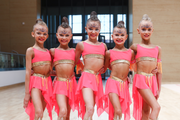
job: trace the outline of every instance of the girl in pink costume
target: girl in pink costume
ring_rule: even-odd
[[[128,37],[126,29],[124,26],[124,22],[122,21],[121,20],[115,28],[114,28],[112,36],[113,40],[114,40],[115,46],[113,49],[106,51],[105,61],[105,65],[104,67],[105,71],[110,65],[111,73],[111,74],[107,81],[106,85],[105,94],[106,98],[105,110],[109,115],[109,120],[120,120],[122,116],[122,112],[124,115],[124,120],[130,120],[130,108],[131,100],[129,90],[128,74],[130,66],[130,64],[134,55],[134,52],[130,49],[126,49],[124,46],[124,44]]]
[[[43,116],[43,112],[45,108],[46,107],[49,113],[49,116],[51,120],[52,120],[52,112],[51,114],[52,108],[52,96],[53,98],[52,89],[52,82],[51,78],[49,74],[51,67],[51,56],[48,50],[43,47],[44,43],[48,37],[48,29],[46,24],[40,19],[39,18],[33,28],[33,30],[31,34],[35,39],[35,43],[33,47],[28,48],[26,52],[26,71],[25,88],[24,107],[25,109],[26,107],[26,113],[30,116],[30,120],[42,120]],[[34,72],[31,76],[31,68]]]
[[[139,27],[137,28],[138,32],[141,36],[142,39],[141,43],[137,44],[133,44],[130,48],[135,52],[135,62],[136,67],[133,68],[136,72],[136,73],[133,80],[133,98],[134,102],[133,109],[133,117],[137,120],[157,120],[158,115],[160,110],[160,106],[157,101],[159,97],[160,92],[161,88],[162,71],[161,64],[161,48],[158,46],[151,44],[150,39],[154,29],[153,30],[153,25],[150,18],[145,14],[139,24]],[[157,71],[156,75],[152,74],[151,71],[156,68],[157,68],[158,72]]]
[[[62,23],[58,28],[56,35],[58,40],[60,44],[57,48],[54,48],[50,49],[51,54],[53,59],[54,67],[55,65],[56,74],[57,76],[55,77],[54,84],[54,88],[53,93],[56,97],[55,104],[55,111],[57,112],[58,116],[58,120],[70,120],[70,110],[71,108],[74,112],[75,109],[78,109],[78,100],[75,96],[76,87],[77,87],[76,79],[74,75],[75,55],[75,49],[71,48],[69,48],[68,44],[70,41],[72,37],[72,33],[71,29],[69,25],[68,19],[65,17],[63,17],[62,22]]]
[[[78,61],[81,55],[82,54],[84,61],[84,68],[78,83],[76,94],[78,96],[80,103],[80,107],[79,116],[80,116],[85,120],[92,120],[92,118],[94,111],[94,106],[96,103],[97,107],[97,113],[99,117],[103,111],[103,104],[104,98],[103,87],[101,75],[98,71],[103,67],[104,63],[104,58],[105,52],[107,48],[105,44],[101,42],[98,42],[97,38],[99,34],[101,27],[99,19],[97,18],[97,14],[94,10],[91,14],[90,17],[87,21],[86,27],[85,28],[87,32],[88,36],[88,39],[83,42],[78,43],[76,47],[76,61]]]

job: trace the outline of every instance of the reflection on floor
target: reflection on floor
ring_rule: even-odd
[[[28,116],[24,111],[23,106],[24,88],[24,84],[17,84],[19,85],[14,85],[9,87],[1,88],[0,89],[0,120],[28,120]],[[180,120],[179,113],[180,115],[180,101],[179,103],[180,97],[180,83],[176,84],[162,84],[162,88],[159,100],[158,100],[161,106],[161,110],[160,112],[159,119],[157,120]],[[93,117],[94,119],[92,120],[108,120],[108,115],[104,112],[98,119],[96,112],[95,113]],[[81,120],[81,119],[77,117],[77,111],[71,113],[71,120]],[[49,120],[48,114],[46,110],[44,113],[44,119],[42,120]],[[53,120],[57,120],[57,116],[55,112],[53,110]],[[130,87],[130,91],[132,91],[132,84]],[[131,107],[131,115],[132,115],[132,108],[132,104]],[[132,116],[131,117],[131,120],[135,120],[132,117]]]

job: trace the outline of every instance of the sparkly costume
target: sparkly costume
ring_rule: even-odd
[[[42,95],[44,98],[45,103],[46,101],[46,107],[48,111],[50,119],[52,120],[52,110],[53,106],[52,102],[53,98],[52,87],[52,81],[50,76],[48,75],[44,75],[36,73],[35,73],[30,77],[29,88],[29,92],[31,96],[31,92],[32,88],[39,88],[37,89],[41,90]],[[46,64],[51,64],[51,58],[50,54],[48,50],[46,52],[38,50],[34,48],[33,47],[34,53],[34,58],[32,60],[32,67],[34,67]],[[26,111],[26,113],[30,116],[30,120],[34,120],[35,115],[35,111],[34,106],[32,101],[29,101],[28,105],[25,111]]]
[[[157,83],[156,76],[150,73],[146,73],[142,71],[136,71],[136,73],[133,80],[133,92],[132,94],[134,102],[133,109],[133,116],[135,119],[136,120],[141,120],[142,114],[143,99],[139,93],[137,89],[150,89],[154,95],[155,97],[158,88],[157,87]],[[158,70],[160,72],[162,72],[161,65],[161,60],[157,60],[158,56],[159,49],[157,45],[155,48],[145,48],[141,46],[138,43],[137,47],[136,62],[136,63],[140,61],[153,61],[157,62]]]
[[[95,99],[95,103],[97,106],[97,113],[99,117],[103,112],[104,111],[103,108],[104,95],[101,74],[99,74],[92,70],[87,69],[83,70],[83,71],[79,80],[77,89],[76,94],[78,97],[80,102],[80,106],[79,115],[83,120],[85,113],[85,104],[82,93],[82,88],[89,88],[93,90],[94,92]],[[104,59],[105,51],[105,47],[103,43],[100,44],[102,45],[92,45],[85,42],[83,42],[84,48],[82,55],[84,59],[86,59],[92,57],[100,59]]]
[[[75,95],[77,84],[76,79],[74,75],[74,74],[68,78],[56,77],[55,76],[54,84],[54,88],[53,93],[54,95],[58,94],[62,94],[67,96],[69,99],[69,103],[68,103],[73,111],[76,109],[78,110],[79,102],[76,96]],[[75,57],[75,53],[74,49],[68,50],[63,50],[55,49],[55,53],[53,63],[54,61],[54,65],[63,64],[72,64],[74,66]],[[56,99],[54,99],[55,103],[55,110],[59,116],[59,107],[56,101]]]
[[[120,102],[119,100],[121,106],[122,112],[124,115],[124,120],[130,120],[130,108],[131,100],[129,90],[129,84],[127,80],[128,78],[124,81],[119,78],[114,76],[110,76],[107,81],[105,91],[106,100],[105,105],[105,110],[109,115],[109,120],[113,120],[114,116],[114,110],[113,106],[110,101],[108,95],[110,93],[116,93],[119,97]],[[131,58],[132,54],[131,49],[130,49],[126,51],[120,51],[110,50],[110,60],[111,66],[115,64],[122,63],[124,63],[130,65]]]

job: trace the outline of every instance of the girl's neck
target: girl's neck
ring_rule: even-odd
[[[141,43],[146,45],[150,45],[151,44],[150,39],[148,40],[144,40],[142,39]]]
[[[94,44],[98,42],[97,37],[96,39],[92,39],[88,38],[88,41],[94,43]]]
[[[38,47],[42,49],[44,49],[44,44],[41,44],[36,42],[34,46],[34,47]]]
[[[67,45],[63,45],[61,44],[60,43],[59,48],[66,50],[69,49],[68,43]]]
[[[121,50],[125,49],[124,44],[122,45],[115,45],[114,49]]]

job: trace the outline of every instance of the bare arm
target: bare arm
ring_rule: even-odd
[[[162,74],[159,70],[156,74],[157,81],[158,87],[158,89],[156,99],[158,99],[160,94],[161,88]],[[161,48],[159,47],[158,59],[161,59]]]
[[[50,50],[51,60],[52,61],[51,64],[51,70],[49,74],[51,75],[49,76],[56,76],[56,71],[53,70],[53,63],[55,51],[55,48],[51,48]]]
[[[31,74],[31,66],[32,68],[31,62],[34,55],[33,48],[28,48],[26,52],[26,69],[25,84],[25,93],[24,102],[24,106],[22,107],[26,108],[30,99],[29,87],[29,83]]]
[[[79,42],[76,46],[75,53],[75,66],[79,60],[84,49],[84,47],[83,42]]]
[[[106,71],[110,64],[110,51],[108,51],[110,50],[106,51],[105,58],[104,69],[104,73]]]

